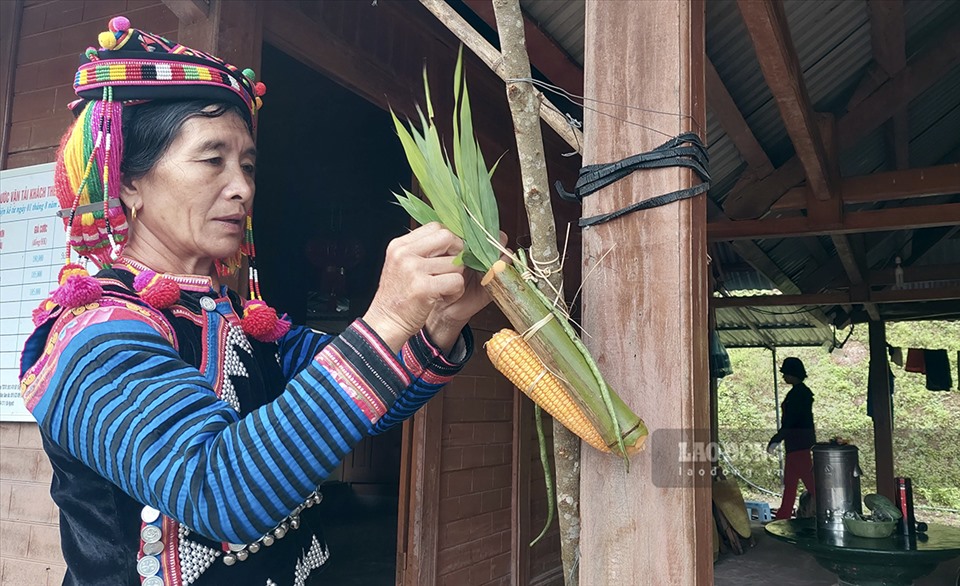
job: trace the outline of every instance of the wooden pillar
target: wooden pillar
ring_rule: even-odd
[[[259,74],[263,34],[263,13],[266,3],[254,0],[163,0],[169,9],[177,15],[180,22],[178,32],[177,42],[194,49],[210,53],[241,69],[251,68]]]
[[[872,405],[874,433],[877,493],[894,500],[894,461],[892,441],[893,428],[892,399],[890,391],[889,368],[885,330],[885,321],[869,321],[869,350],[870,354],[868,388]]]
[[[709,442],[709,421],[707,252],[705,195],[630,215],[583,231],[584,317],[587,343],[612,387],[645,420],[651,432],[645,451],[632,458],[629,474],[620,459],[590,449],[583,452],[580,584],[681,585],[713,585],[711,514],[709,471],[706,479],[675,476],[672,483],[655,483],[654,472],[662,478],[677,469],[678,433],[684,441]],[[683,131],[696,131],[703,137],[705,126],[704,65],[704,3],[700,0],[670,0],[634,2],[586,1],[585,92],[590,106],[612,116],[586,111],[584,164],[607,163],[651,149]],[[614,211],[632,203],[699,183],[691,171],[672,168],[637,172],[584,199],[583,216]],[[677,114],[665,116],[637,108]]]

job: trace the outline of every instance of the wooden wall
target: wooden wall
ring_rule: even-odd
[[[0,423],[0,585],[60,585],[66,568],[60,550],[58,519],[58,510],[49,496],[50,481],[53,473],[48,460],[42,449],[39,431],[35,424],[21,423]]]

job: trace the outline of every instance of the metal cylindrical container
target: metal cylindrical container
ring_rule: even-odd
[[[818,444],[813,447],[814,479],[816,489],[817,529],[839,532],[844,532],[843,517],[844,513],[852,511],[862,513],[860,478],[862,474],[859,464],[858,447],[851,445]]]

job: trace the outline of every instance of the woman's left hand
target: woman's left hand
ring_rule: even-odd
[[[425,323],[425,330],[432,340],[446,353],[451,350],[459,337],[461,332],[471,318],[491,301],[491,297],[480,284],[482,276],[476,271],[466,268],[464,276],[465,283],[463,295],[457,299],[436,305]]]
[[[480,284],[483,275],[476,271],[468,268],[464,270],[464,292],[459,298],[435,306],[427,320],[425,328],[431,339],[446,353],[450,351],[459,337],[460,333],[472,317],[489,304],[492,299],[489,294]],[[501,245],[506,246],[507,236],[501,231],[500,236]]]

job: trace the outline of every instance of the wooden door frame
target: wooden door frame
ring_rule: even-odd
[[[404,423],[404,440],[401,458],[400,501],[398,524],[397,572],[397,585],[410,586],[431,585],[436,583],[439,528],[440,474],[444,394],[440,392],[410,420]]]

